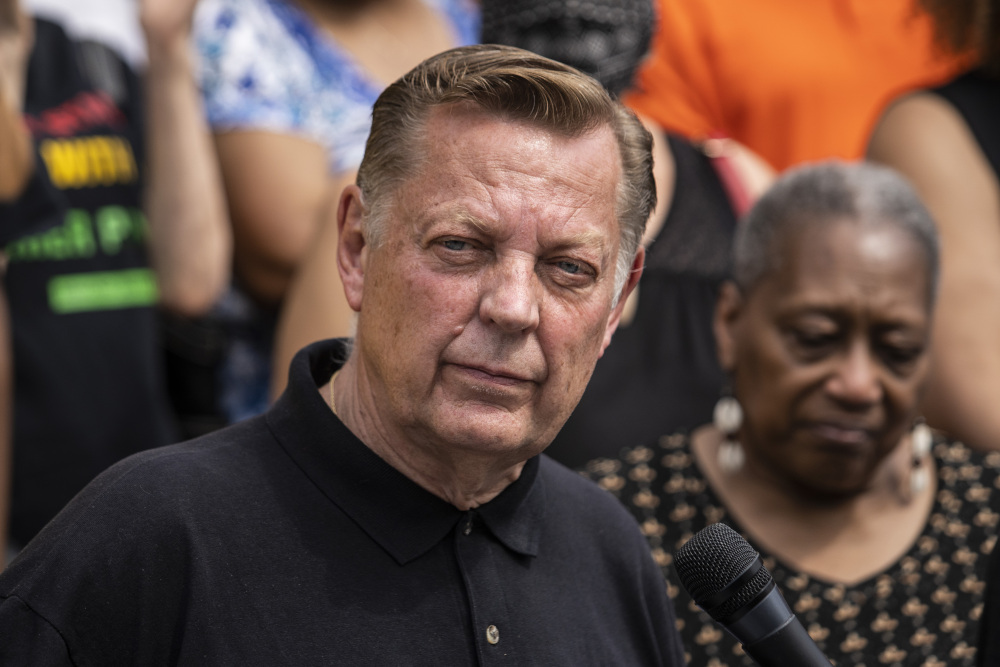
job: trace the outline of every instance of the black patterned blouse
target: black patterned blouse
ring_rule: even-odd
[[[938,469],[938,491],[928,524],[904,557],[886,571],[856,585],[832,584],[793,570],[758,548],[782,593],[818,645],[836,665],[955,667],[974,665],[989,553],[995,542],[1000,515],[995,511],[1000,501],[1000,452],[983,456],[958,443],[936,442],[933,451]],[[704,526],[721,520],[741,531],[710,488],[691,457],[687,434],[662,437],[655,446],[624,449],[619,459],[599,459],[588,463],[582,473],[622,500],[639,521],[667,578],[689,664],[699,667],[754,664],[734,640],[697,607],[682,588],[671,565],[673,552]]]

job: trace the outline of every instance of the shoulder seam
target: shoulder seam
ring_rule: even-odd
[[[48,626],[59,636],[62,641],[67,657],[72,665],[77,666],[77,662],[73,657],[68,641],[62,631],[45,616],[38,612],[28,601],[16,594],[7,595],[0,595],[0,599],[11,600],[16,600],[22,604],[32,614],[42,621]]]

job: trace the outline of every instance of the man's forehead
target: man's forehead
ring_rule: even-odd
[[[476,179],[486,185],[517,187],[532,179],[548,179],[553,186],[569,185],[588,192],[611,191],[617,189],[622,178],[622,166],[616,137],[611,126],[603,125],[579,135],[569,135],[530,121],[507,119],[475,107],[451,105],[435,110],[428,119],[419,149],[419,165],[412,175],[411,182],[434,180],[447,174]]]
[[[462,136],[466,138],[480,128],[489,127],[492,132],[519,137],[519,144],[534,141],[546,141],[564,145],[596,139],[614,144],[616,152],[605,155],[605,159],[617,154],[617,139],[610,123],[598,123],[589,128],[569,128],[555,126],[547,122],[512,116],[484,109],[473,102],[465,101],[434,106],[428,113],[424,123],[424,138],[440,139],[442,135],[453,137]],[[425,150],[440,146],[440,141],[425,141]]]
[[[412,231],[419,235],[432,225],[443,222],[457,224],[495,238],[510,234],[512,225],[533,221],[541,247],[592,245],[600,248],[603,255],[619,243],[617,199],[622,171],[615,134],[609,125],[572,138],[527,121],[506,119],[469,104],[454,104],[434,109],[428,117],[419,166],[396,192],[395,205],[399,222],[409,221]]]

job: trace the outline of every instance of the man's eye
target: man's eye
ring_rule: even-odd
[[[446,239],[441,244],[449,250],[456,251],[460,251],[468,249],[470,245],[468,242],[456,239]]]
[[[579,263],[566,260],[557,262],[557,266],[562,270],[567,273],[575,275],[583,272],[583,267]]]

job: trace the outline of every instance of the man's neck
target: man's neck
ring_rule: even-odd
[[[320,390],[325,400],[338,417],[358,439],[387,463],[426,490],[462,510],[473,509],[490,501],[520,477],[525,460],[508,461],[499,458],[494,454],[474,453],[436,446],[430,442],[415,442],[405,433],[387,426],[379,417],[377,406],[365,377],[350,359]]]

